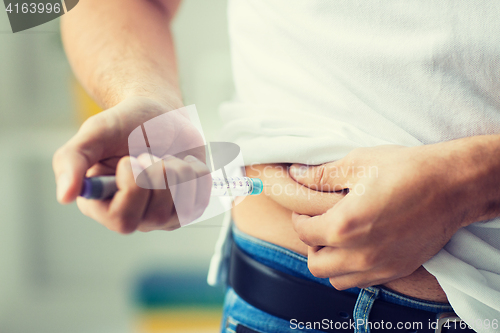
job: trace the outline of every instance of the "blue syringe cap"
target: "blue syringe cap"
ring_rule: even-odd
[[[251,195],[257,195],[263,192],[263,183],[261,179],[257,178],[250,178],[252,182],[253,186],[252,191],[250,194]]]

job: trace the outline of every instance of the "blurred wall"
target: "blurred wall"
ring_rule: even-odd
[[[54,151],[75,133],[78,127],[71,72],[61,47],[57,20],[24,32],[12,34],[5,11],[0,10],[0,159],[0,327],[0,333],[35,332],[126,332],[130,330],[131,317],[130,294],[135,277],[148,270],[159,268],[173,272],[205,272],[221,225],[221,217],[216,218],[172,232],[137,233],[129,236],[115,234],[79,213],[76,205],[62,206],[55,201],[55,185],[50,163]],[[233,90],[229,60],[225,0],[185,0],[174,24],[182,87],[186,104],[196,104],[208,140],[215,140],[220,129],[220,120],[217,113],[218,104],[232,96]]]

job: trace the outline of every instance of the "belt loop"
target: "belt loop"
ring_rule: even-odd
[[[369,287],[361,290],[358,296],[354,309],[353,313],[353,317],[355,328],[354,333],[370,333],[370,329],[368,325],[369,315],[374,302],[378,297],[380,289],[376,287]]]

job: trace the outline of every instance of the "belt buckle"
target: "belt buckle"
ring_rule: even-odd
[[[437,326],[434,331],[434,333],[441,333],[443,328],[444,324],[452,322],[457,323],[458,322],[462,322],[462,319],[455,314],[454,312],[448,312],[446,313],[442,313],[438,314],[437,319]],[[456,323],[455,326],[453,327],[457,327]]]

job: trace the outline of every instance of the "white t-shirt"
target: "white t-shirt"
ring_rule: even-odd
[[[355,148],[389,144],[412,146],[434,143],[469,136],[500,133],[500,1],[496,0],[361,0],[229,0],[229,26],[236,95],[235,99],[221,105],[221,115],[225,124],[222,139],[237,143],[241,148],[245,164],[283,162],[318,164],[339,159]],[[499,332],[500,328],[480,328],[475,320],[500,320],[500,219],[484,223],[477,223],[460,230],[438,254],[423,266],[438,279],[456,313],[479,332]]]

